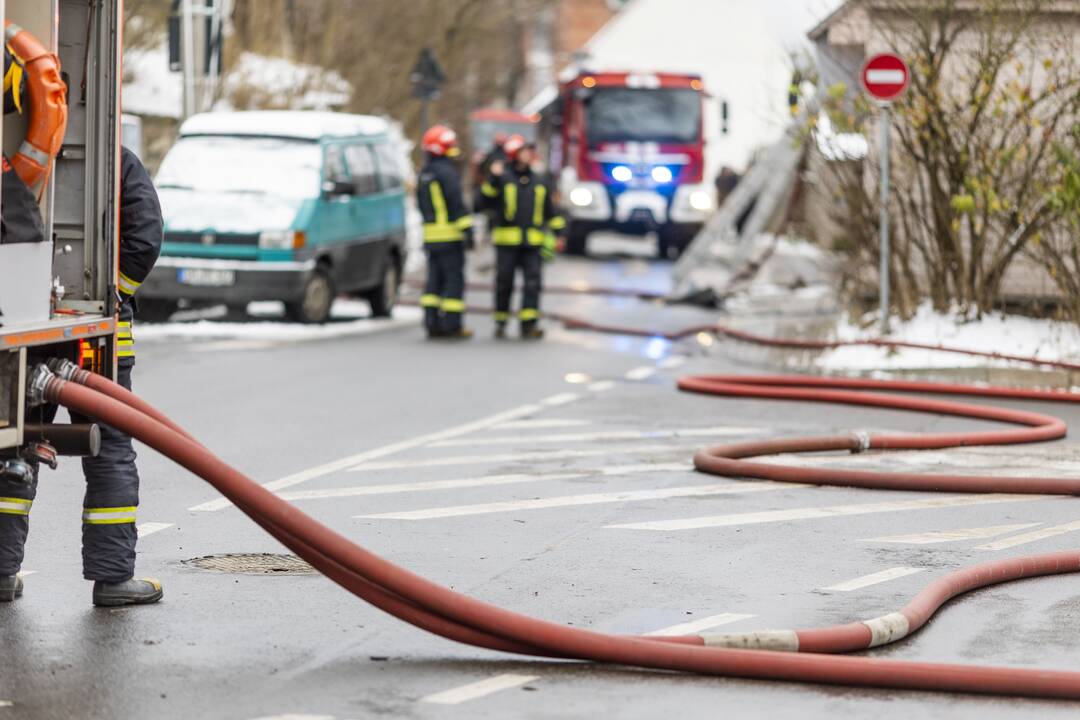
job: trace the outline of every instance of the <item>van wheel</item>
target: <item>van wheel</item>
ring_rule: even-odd
[[[300,301],[286,303],[286,317],[294,321],[312,324],[318,324],[325,323],[329,317],[331,307],[336,295],[334,284],[326,268],[317,267],[312,273],[304,287]]]
[[[398,266],[395,258],[391,256],[387,261],[383,276],[382,283],[374,289],[364,294],[364,298],[369,302],[373,317],[390,317],[397,301],[400,282]]]
[[[136,300],[138,309],[136,316],[138,320],[151,323],[162,323],[167,321],[178,308],[178,303],[174,300],[141,298]]]

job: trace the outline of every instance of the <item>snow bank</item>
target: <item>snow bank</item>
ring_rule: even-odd
[[[895,324],[890,339],[929,344],[938,344],[972,350],[1034,357],[1044,360],[1080,361],[1080,328],[1075,323],[1036,319],[999,313],[989,314],[978,320],[967,320],[958,313],[941,314],[924,304],[910,321]],[[1009,366],[1009,362],[927,350],[900,349],[893,351],[884,348],[856,346],[836,349],[822,354],[814,362],[820,370],[832,372],[939,368],[957,368],[983,366]],[[838,325],[835,339],[843,341],[876,338],[876,326],[865,328],[845,320]]]

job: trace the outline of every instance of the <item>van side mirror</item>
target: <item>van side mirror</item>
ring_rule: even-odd
[[[323,194],[329,197],[349,195],[356,195],[356,184],[349,180],[337,179],[335,180],[328,180],[324,181],[321,187]]]

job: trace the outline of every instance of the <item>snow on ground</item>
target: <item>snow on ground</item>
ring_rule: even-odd
[[[216,321],[210,318],[222,315],[222,308],[177,313],[174,321],[161,324],[138,324],[137,334],[139,341],[204,340],[210,341],[221,340],[261,341],[269,343],[285,343],[334,338],[369,334],[414,323],[419,326],[423,313],[416,307],[396,307],[392,318],[371,318],[367,303],[363,301],[340,299],[333,305],[331,321],[323,325],[308,325],[283,321],[281,303],[273,302],[250,303],[248,310],[250,321]],[[182,320],[186,316],[195,319],[188,321]]]
[[[985,352],[1034,357],[1043,360],[1080,361],[1080,328],[1075,323],[1036,319],[999,313],[990,313],[978,320],[966,320],[957,313],[940,314],[927,304],[920,307],[912,320],[894,323],[889,339],[927,344],[942,345]],[[831,372],[936,368],[957,368],[983,366],[1006,366],[1011,363],[981,357],[927,350],[893,349],[865,346],[852,346],[825,352],[814,361],[820,370]],[[837,327],[835,339],[842,341],[877,338],[877,324],[859,325],[843,319]]]

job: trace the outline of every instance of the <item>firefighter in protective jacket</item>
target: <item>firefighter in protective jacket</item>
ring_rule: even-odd
[[[510,167],[496,163],[480,191],[487,204],[496,210],[492,241],[496,249],[495,336],[503,339],[510,314],[515,275],[519,267],[523,276],[523,292],[519,316],[522,339],[540,339],[544,331],[539,327],[542,280],[542,262],[554,254],[555,234],[565,230],[565,220],[556,214],[551,188],[547,180],[534,170],[535,147],[519,134],[508,138],[504,148]]]
[[[472,246],[472,218],[464,203],[460,171],[452,159],[460,155],[456,133],[447,126],[437,125],[427,130],[421,140],[426,162],[418,175],[417,202],[423,218],[423,236],[428,265],[427,283],[421,299],[428,338],[466,339],[472,336],[472,331],[464,326],[465,249]]]
[[[99,456],[83,458],[86,487],[82,516],[83,520],[82,545],[84,578],[94,582],[93,601],[96,606],[113,606],[154,603],[162,598],[162,585],[155,579],[134,579],[139,478],[135,462],[136,456],[130,435],[102,424]],[[117,354],[118,382],[130,391],[135,352],[132,328],[136,292],[153,267],[160,252],[163,235],[163,224],[158,197],[149,175],[135,154],[122,147],[120,174],[119,274],[117,292],[119,297]],[[0,561],[0,601],[10,601],[22,594],[23,585],[18,575],[28,530],[29,514],[36,490],[36,476],[30,484],[0,483]],[[80,423],[93,421],[73,414],[72,422]]]

